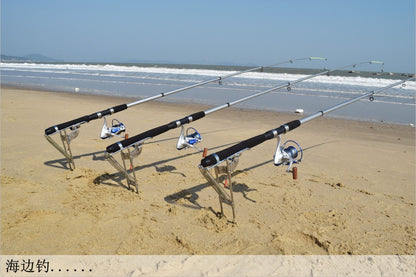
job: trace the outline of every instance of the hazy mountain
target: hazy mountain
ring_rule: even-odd
[[[4,62],[62,62],[62,60],[59,60],[49,57],[39,54],[28,54],[30,55],[21,56],[17,56],[1,55],[1,61]]]

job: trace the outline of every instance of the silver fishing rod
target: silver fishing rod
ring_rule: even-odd
[[[309,116],[307,116],[301,119],[292,121],[282,125],[263,134],[249,139],[223,150],[212,154],[208,156],[201,160],[201,165],[206,168],[214,166],[217,164],[222,162],[226,159],[242,151],[253,147],[267,140],[274,138],[278,136],[294,129],[298,127],[302,124],[322,116],[330,112],[334,111],[358,101],[364,98],[371,97],[374,95],[404,83],[416,79],[413,77],[408,79],[400,81],[374,91],[369,92],[336,105],[315,113]]]
[[[355,67],[358,65],[365,64],[384,64],[383,62],[379,61],[367,61],[365,62],[358,63],[356,64],[352,64],[335,69],[331,70],[327,70],[316,74],[307,76],[285,84],[280,86],[274,87],[268,90],[263,91],[253,95],[231,102],[225,104],[209,110],[205,111],[206,116],[208,114],[231,106],[251,99],[270,92],[286,87],[289,89],[293,85],[312,78],[322,75],[328,74],[334,71],[341,70],[346,68]]]
[[[106,116],[125,110],[128,108],[164,97],[170,95],[211,83],[217,82],[221,83],[222,80],[246,73],[258,70],[264,71],[263,69],[297,61],[306,60],[318,60],[323,58],[315,57],[307,57],[288,60],[264,66],[260,66],[245,70],[214,78],[191,85],[170,91],[158,94],[144,99],[138,100],[133,102],[112,107],[102,111],[97,112],[74,119],[60,124],[54,125],[46,129],[45,130],[45,138],[68,160],[69,169],[73,170],[75,166],[70,145],[70,142],[78,136],[80,126],[93,120],[99,119],[104,117],[104,121],[100,137],[104,139],[110,138],[116,136],[121,136],[122,133],[126,131],[125,125],[114,118],[111,126],[107,126]],[[63,147],[53,140],[51,136],[59,132],[62,141]],[[66,134],[68,130],[70,134]]]
[[[205,81],[195,84],[182,88],[177,89],[169,92],[163,93],[144,99],[133,102],[126,104],[128,108],[129,107],[144,103],[153,100],[166,96],[186,90],[190,89],[210,83],[216,82],[220,82],[225,79],[246,73],[254,71],[259,70],[263,71],[264,68],[274,67],[280,65],[290,63],[292,63],[296,61],[307,60],[321,60],[324,58],[316,57],[304,57],[306,58],[301,58],[288,60],[272,64],[271,65],[261,66],[233,73],[220,77]]]
[[[218,106],[205,111],[201,111],[187,116],[181,119],[176,120],[169,123],[152,129],[119,142],[109,145],[106,149],[107,153],[111,153],[110,154],[118,152],[128,147],[159,135],[168,131],[205,117],[207,115],[232,106],[249,100],[274,91],[284,88],[290,88],[291,86],[304,81],[310,79],[323,75],[328,74],[334,71],[352,67],[356,67],[357,65],[366,64],[383,63],[378,61],[368,61],[340,67],[336,69],[331,70],[327,70],[314,74],[303,77],[290,82],[285,83],[246,97],[230,102]],[[178,150],[182,149],[187,147],[178,147]],[[200,141],[196,139],[194,144]]]
[[[305,123],[319,117],[323,116],[328,113],[339,109],[365,98],[369,98],[371,102],[372,101],[374,100],[374,95],[407,82],[415,79],[415,77],[411,77],[411,78],[397,82],[382,88],[374,91],[371,91],[367,93],[352,99],[348,100],[336,105],[315,113],[309,116],[303,118],[299,120],[301,124]]]
[[[246,73],[271,67],[288,63],[293,63],[294,61],[320,59],[316,57],[307,57],[305,58],[293,59],[280,62],[264,66],[260,66],[253,68],[237,72],[207,80],[191,85],[170,91],[162,93],[143,99],[109,108],[108,109],[84,116],[78,118],[67,122],[55,125],[45,129],[45,135],[51,135],[62,130],[83,124],[87,123],[93,120],[102,118],[104,116],[110,115],[124,110],[130,107],[135,106],[140,104],[158,99],[163,97],[177,93],[207,84],[221,81],[225,79]]]
[[[370,101],[374,100],[374,95],[377,94],[415,79],[414,77],[405,80],[399,81],[379,89],[372,91],[317,112],[298,120],[291,121],[257,136],[250,138],[218,152],[209,155],[203,158],[198,166],[202,174],[213,188],[219,195],[221,211],[220,215],[223,215],[223,203],[231,205],[233,214],[233,222],[235,219],[235,209],[232,191],[231,173],[236,167],[239,161],[239,157],[244,151],[252,148],[266,141],[278,137],[277,148],[274,157],[274,164],[277,166],[284,165],[288,166],[287,171],[289,171],[293,164],[300,162],[303,156],[303,151],[299,144],[292,140],[281,143],[281,136],[286,133],[300,126],[305,123],[322,116],[328,113],[342,108],[368,97]],[[225,190],[218,177],[220,173],[227,173],[227,182],[230,186],[229,193]],[[215,169],[216,178],[210,173],[210,169]],[[219,166],[225,162],[226,166]]]
[[[114,154],[120,152],[124,163],[124,158],[131,157],[130,162],[130,167],[134,168],[132,158],[137,157],[141,152],[144,141],[164,133],[174,128],[183,127],[177,143],[177,149],[180,150],[190,147],[196,148],[194,145],[203,140],[201,134],[193,128],[188,128],[185,135],[184,125],[202,118],[209,114],[229,107],[279,89],[284,88],[289,88],[293,85],[312,78],[330,73],[334,71],[356,66],[362,64],[383,63],[378,61],[368,61],[355,64],[352,64],[331,70],[327,70],[314,74],[289,82],[276,86],[264,91],[233,101],[205,111],[201,111],[187,116],[164,125],[159,126],[134,136],[107,146],[106,151],[106,155],[109,162],[126,177],[128,184],[134,185],[138,192],[138,185],[135,176],[131,176],[124,164],[123,168],[114,158]],[[122,151],[127,148],[129,153],[123,153]],[[130,153],[130,147],[133,147],[132,154]],[[193,130],[191,134],[188,133],[189,129]],[[135,174],[133,169],[133,174]]]

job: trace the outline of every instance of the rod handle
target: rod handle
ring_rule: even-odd
[[[263,142],[267,139],[265,134],[261,134],[261,135],[256,136],[243,141],[235,145],[213,154],[207,156],[201,160],[201,165],[204,167],[208,167],[214,165],[232,155],[245,149],[251,148]]]
[[[171,129],[167,126],[170,124],[166,124],[152,129],[124,140],[110,145],[106,147],[107,154],[108,153],[113,153],[118,151],[131,145],[141,141],[142,140],[153,137],[157,135],[161,134]]]
[[[77,124],[84,123],[89,121],[89,116],[84,116],[73,120],[53,126],[49,127],[50,128],[45,129],[45,135],[50,135],[56,132],[67,128]]]
[[[300,126],[301,122],[298,120],[293,120],[275,129],[270,130],[260,135],[250,138],[239,143],[233,146],[227,148],[216,153],[210,155],[201,160],[201,166],[206,167],[212,166],[241,151],[245,149],[248,149],[260,144],[267,140],[274,138],[278,135],[283,134],[296,128]]]
[[[126,104],[120,104],[122,105],[115,106],[111,108],[89,115],[83,116],[54,126],[48,127],[50,128],[45,129],[45,135],[50,135],[54,134],[54,133],[65,129],[72,126],[89,122],[89,121],[97,119],[102,117],[108,115],[119,112],[128,108]]]

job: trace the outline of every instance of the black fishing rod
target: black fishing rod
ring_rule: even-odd
[[[188,128],[186,136],[184,133],[184,125],[200,119],[212,113],[232,106],[276,90],[283,88],[289,88],[293,85],[312,78],[333,72],[334,71],[356,66],[362,64],[372,64],[376,63],[383,64],[382,62],[376,61],[367,61],[356,64],[352,64],[331,70],[327,70],[276,86],[264,91],[230,102],[224,104],[208,110],[195,113],[169,123],[149,130],[134,136],[110,145],[106,149],[106,155],[109,162],[126,177],[130,189],[130,184],[136,186],[136,192],[138,192],[138,186],[135,175],[134,170],[132,170],[133,176],[131,176],[125,165],[124,160],[126,159],[130,159],[130,168],[134,168],[133,163],[133,158],[138,156],[142,149],[142,145],[144,141],[164,133],[175,128],[182,127],[181,133],[177,143],[177,149],[179,150],[191,147],[197,148],[194,145],[202,140],[201,134],[193,128]],[[117,162],[113,155],[121,151],[123,167]],[[129,153],[123,153],[122,150],[127,148]],[[188,134],[189,129],[193,129],[193,134]],[[134,147],[131,154],[129,147]]]
[[[397,82],[387,86],[364,94],[310,115],[298,120],[291,121],[257,136],[250,138],[225,149],[207,156],[202,159],[199,168],[202,174],[219,195],[221,210],[221,215],[223,215],[223,210],[222,203],[226,203],[232,207],[233,215],[233,223],[235,219],[235,209],[232,188],[231,173],[238,164],[239,157],[243,151],[250,149],[270,139],[278,138],[278,143],[274,158],[274,163],[276,166],[283,165],[288,165],[287,171],[290,171],[291,166],[295,163],[299,163],[303,157],[303,152],[298,143],[291,140],[287,141],[281,147],[281,135],[297,128],[303,124],[312,120],[356,102],[364,98],[369,98],[372,102],[374,99],[374,95],[414,79],[414,77]],[[228,194],[224,189],[218,177],[218,173],[228,173],[227,183],[231,186]],[[215,167],[216,178],[208,171]],[[227,162],[225,167],[219,166],[222,162]],[[288,142],[293,144],[286,148]]]
[[[180,92],[215,82],[221,83],[222,80],[246,73],[258,70],[263,71],[264,68],[275,67],[275,66],[302,60],[318,60],[323,59],[318,57],[306,57],[302,58],[288,60],[264,66],[260,66],[245,70],[214,78],[181,88],[159,94],[129,103],[116,106],[71,120],[60,124],[55,125],[45,129],[45,138],[62,154],[66,157],[70,170],[74,169],[75,167],[70,146],[70,142],[78,136],[80,126],[91,121],[104,117],[104,123],[101,132],[101,138],[104,139],[110,138],[114,136],[118,136],[126,130],[125,125],[114,118],[111,126],[107,126],[106,116],[126,110],[128,108]],[[59,132],[62,141],[63,148],[54,141],[51,136]],[[67,130],[71,132],[68,135],[66,132]]]

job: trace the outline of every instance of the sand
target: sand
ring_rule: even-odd
[[[3,255],[211,255],[219,254],[234,255],[413,255],[415,250],[415,134],[414,127],[322,118],[310,122],[284,136],[284,139],[294,139],[305,149],[303,162],[298,165],[298,179],[294,180],[284,167],[275,167],[272,162],[277,141],[268,141],[250,150],[244,152],[233,176],[236,211],[236,224],[231,223],[231,209],[224,205],[226,217],[218,218],[215,213],[219,211],[218,196],[197,169],[202,154],[192,149],[177,151],[175,146],[180,129],[174,130],[147,141],[140,156],[135,161],[136,173],[139,184],[139,194],[129,191],[125,180],[104,158],[105,147],[119,140],[100,140],[99,135],[103,120],[96,120],[82,126],[79,136],[71,144],[76,166],[74,171],[68,171],[64,157],[44,139],[44,128],[123,103],[129,103],[128,99],[2,88],[1,93],[1,250]],[[201,131],[204,141],[197,146],[208,148],[208,154],[276,127],[301,115],[237,109],[233,108],[212,114],[190,125]],[[208,107],[191,104],[174,104],[155,101],[131,108],[113,116],[126,124],[127,132],[131,136]],[[59,135],[54,137],[59,143]]]

